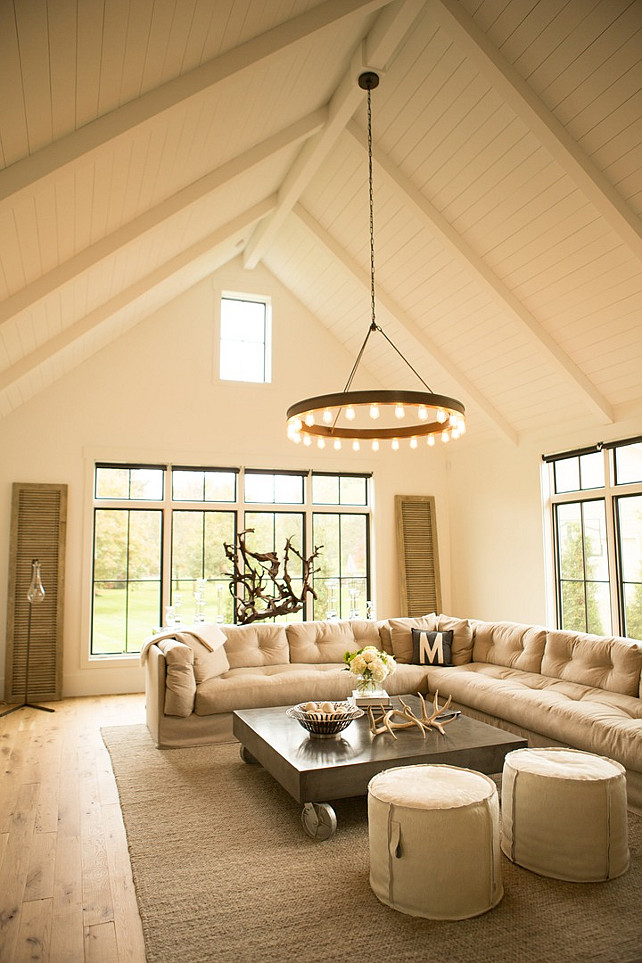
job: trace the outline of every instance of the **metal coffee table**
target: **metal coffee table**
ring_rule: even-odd
[[[246,763],[259,762],[294,799],[303,804],[302,823],[307,834],[319,840],[329,838],[336,830],[336,814],[328,801],[366,794],[369,780],[380,771],[392,767],[425,763],[448,764],[476,770],[488,774],[501,772],[506,753],[528,745],[525,739],[463,715],[444,727],[444,735],[435,730],[429,731],[424,739],[419,729],[399,731],[395,740],[390,734],[374,736],[370,733],[367,715],[355,720],[337,737],[329,739],[312,738],[295,720],[286,717],[286,707],[238,710],[233,713],[233,733],[241,744],[241,757]],[[416,696],[403,696],[415,713],[420,713],[419,700]]]

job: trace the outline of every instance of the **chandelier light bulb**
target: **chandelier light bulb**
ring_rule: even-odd
[[[398,403],[395,407],[395,414],[396,418],[401,419],[405,418],[405,410],[402,404]]]
[[[330,424],[332,420],[332,414],[330,410],[329,409],[325,409],[323,413],[323,420],[325,424]]]
[[[446,412],[442,409],[438,409],[436,413],[436,420],[441,424],[445,423],[448,417]]]
[[[399,442],[397,438],[393,438],[391,445],[392,449],[392,450],[397,451],[399,450]]]
[[[319,437],[317,443],[318,448],[320,449],[324,449],[325,447],[325,441],[323,437]]]
[[[420,405],[418,409],[418,416],[419,420],[423,421],[427,420],[428,416],[428,411],[425,405]]]
[[[342,449],[341,440],[337,437],[334,441],[334,446],[333,444],[334,449],[338,451]]]
[[[306,426],[310,427],[314,425],[315,421],[314,415],[311,411],[306,415],[305,420],[305,422]]]
[[[347,420],[352,421],[355,419],[355,411],[353,407],[352,406],[348,406],[345,413],[346,417]]]
[[[372,450],[375,452],[379,451],[380,445],[379,446],[379,441],[375,438],[372,443]]]
[[[418,446],[417,438],[413,436],[410,441],[410,448],[415,450]]]
[[[450,431],[447,429],[442,432],[441,437],[442,441],[445,443],[449,442],[451,436]]]
[[[379,408],[377,404],[373,403],[370,407],[369,414],[372,419],[378,419],[380,414]]]
[[[360,445],[359,441],[355,439],[352,444],[352,450],[356,452],[360,450]]]
[[[430,434],[427,439],[427,443],[429,447],[434,447],[435,445],[435,439],[434,435]]]
[[[306,447],[312,446],[311,445],[312,441],[310,436],[306,434],[303,438],[303,442]]]

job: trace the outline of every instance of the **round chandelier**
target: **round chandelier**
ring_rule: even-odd
[[[375,270],[371,91],[379,85],[379,75],[368,70],[358,77],[359,86],[367,92],[368,134],[368,170],[370,229],[370,267],[371,319],[369,327],[343,391],[305,399],[290,406],[287,412],[287,433],[291,441],[309,446],[315,443],[320,449],[329,445],[340,451],[345,444],[358,452],[364,445],[377,452],[384,445],[398,451],[402,443],[417,449],[420,439],[426,439],[429,446],[435,445],[436,438],[446,442],[459,437],[465,432],[465,407],[459,400],[434,392],[377,323],[375,315]],[[375,332],[382,336],[420,381],[425,390],[391,390],[375,389],[352,391],[351,386],[370,337]]]

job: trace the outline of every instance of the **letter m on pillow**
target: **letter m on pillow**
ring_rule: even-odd
[[[413,663],[423,665],[441,665],[446,666],[452,664],[451,656],[453,632],[449,630],[443,632],[412,629],[413,641]]]

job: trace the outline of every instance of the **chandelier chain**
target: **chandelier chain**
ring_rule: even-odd
[[[371,89],[368,87],[367,95],[368,131],[369,193],[369,216],[370,238],[371,294],[371,318],[372,324],[374,327],[376,323],[375,316],[376,312],[375,307],[375,258],[374,235],[374,205],[373,182],[373,163],[372,128]]]

